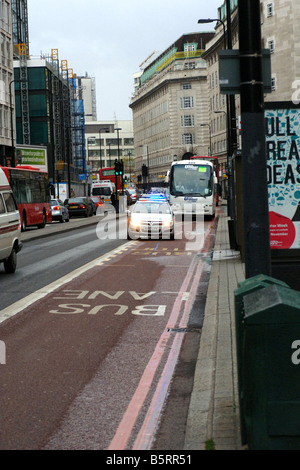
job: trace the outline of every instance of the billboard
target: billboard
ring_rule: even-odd
[[[270,242],[272,250],[300,250],[300,108],[286,103],[276,103],[266,103],[265,117],[266,119],[266,148],[268,189],[270,232]]]
[[[16,151],[16,165],[31,166],[39,169],[48,172],[47,155],[47,147],[41,147],[17,146]]]

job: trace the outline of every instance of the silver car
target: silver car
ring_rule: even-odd
[[[52,219],[52,221],[60,221],[61,223],[65,222],[69,222],[69,213],[68,209],[64,206],[63,202],[59,199],[51,199]]]

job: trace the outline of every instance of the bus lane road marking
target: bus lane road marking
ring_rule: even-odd
[[[125,252],[135,244],[135,242],[129,242],[96,259],[79,268],[48,285],[27,296],[2,310],[0,313],[0,324],[6,320],[14,316],[27,308],[39,300],[43,299],[45,297],[49,294],[62,287],[63,285],[68,283],[80,276],[89,270],[105,262],[110,259],[113,254],[122,254]]]
[[[131,308],[127,305],[132,303],[127,300],[144,301],[159,295],[160,297],[165,295],[168,301],[171,295],[176,296],[180,295],[183,301],[187,302],[190,296],[190,292],[179,292],[161,291],[163,292],[154,291],[143,293],[138,293],[135,291],[119,291],[113,292],[78,290],[71,290],[67,289],[62,291],[59,296],[52,296],[52,301],[62,300],[65,302],[59,303],[55,303],[54,307],[52,306],[48,313],[59,315],[73,315],[84,314],[88,315],[107,314],[111,314],[118,316],[125,314]],[[164,316],[168,305],[146,304],[138,305],[134,306],[130,313],[137,316]],[[117,303],[107,303],[106,299],[113,301],[120,301]]]

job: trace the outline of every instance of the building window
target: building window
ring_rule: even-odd
[[[273,3],[268,3],[267,6],[267,17],[269,17],[273,16]]]
[[[195,69],[196,67],[196,63],[194,62],[189,62],[184,64],[184,69]]]
[[[194,144],[195,143],[195,139],[194,134],[188,133],[182,135],[182,145]]]
[[[194,102],[193,97],[183,97],[181,98],[180,99],[180,107],[181,109],[188,108],[193,108],[194,104]]]
[[[182,86],[183,91],[184,90],[191,89],[192,87],[191,88],[191,83],[183,83]]]
[[[276,79],[277,78],[273,77],[271,79],[271,87],[272,91],[275,91],[276,89]]]
[[[270,53],[272,54],[274,53],[275,45],[275,44],[273,39],[269,40],[268,41],[268,48],[270,49]]]
[[[192,51],[196,51],[197,49],[197,44],[195,43],[187,43],[185,44],[184,45],[184,51],[187,52]]]
[[[184,127],[189,127],[194,126],[194,115],[183,115],[185,116],[181,116],[181,126]]]

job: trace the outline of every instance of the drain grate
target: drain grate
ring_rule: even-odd
[[[187,327],[185,328],[167,328],[167,332],[183,333],[194,332],[199,332],[200,330],[200,328],[191,327]]]

